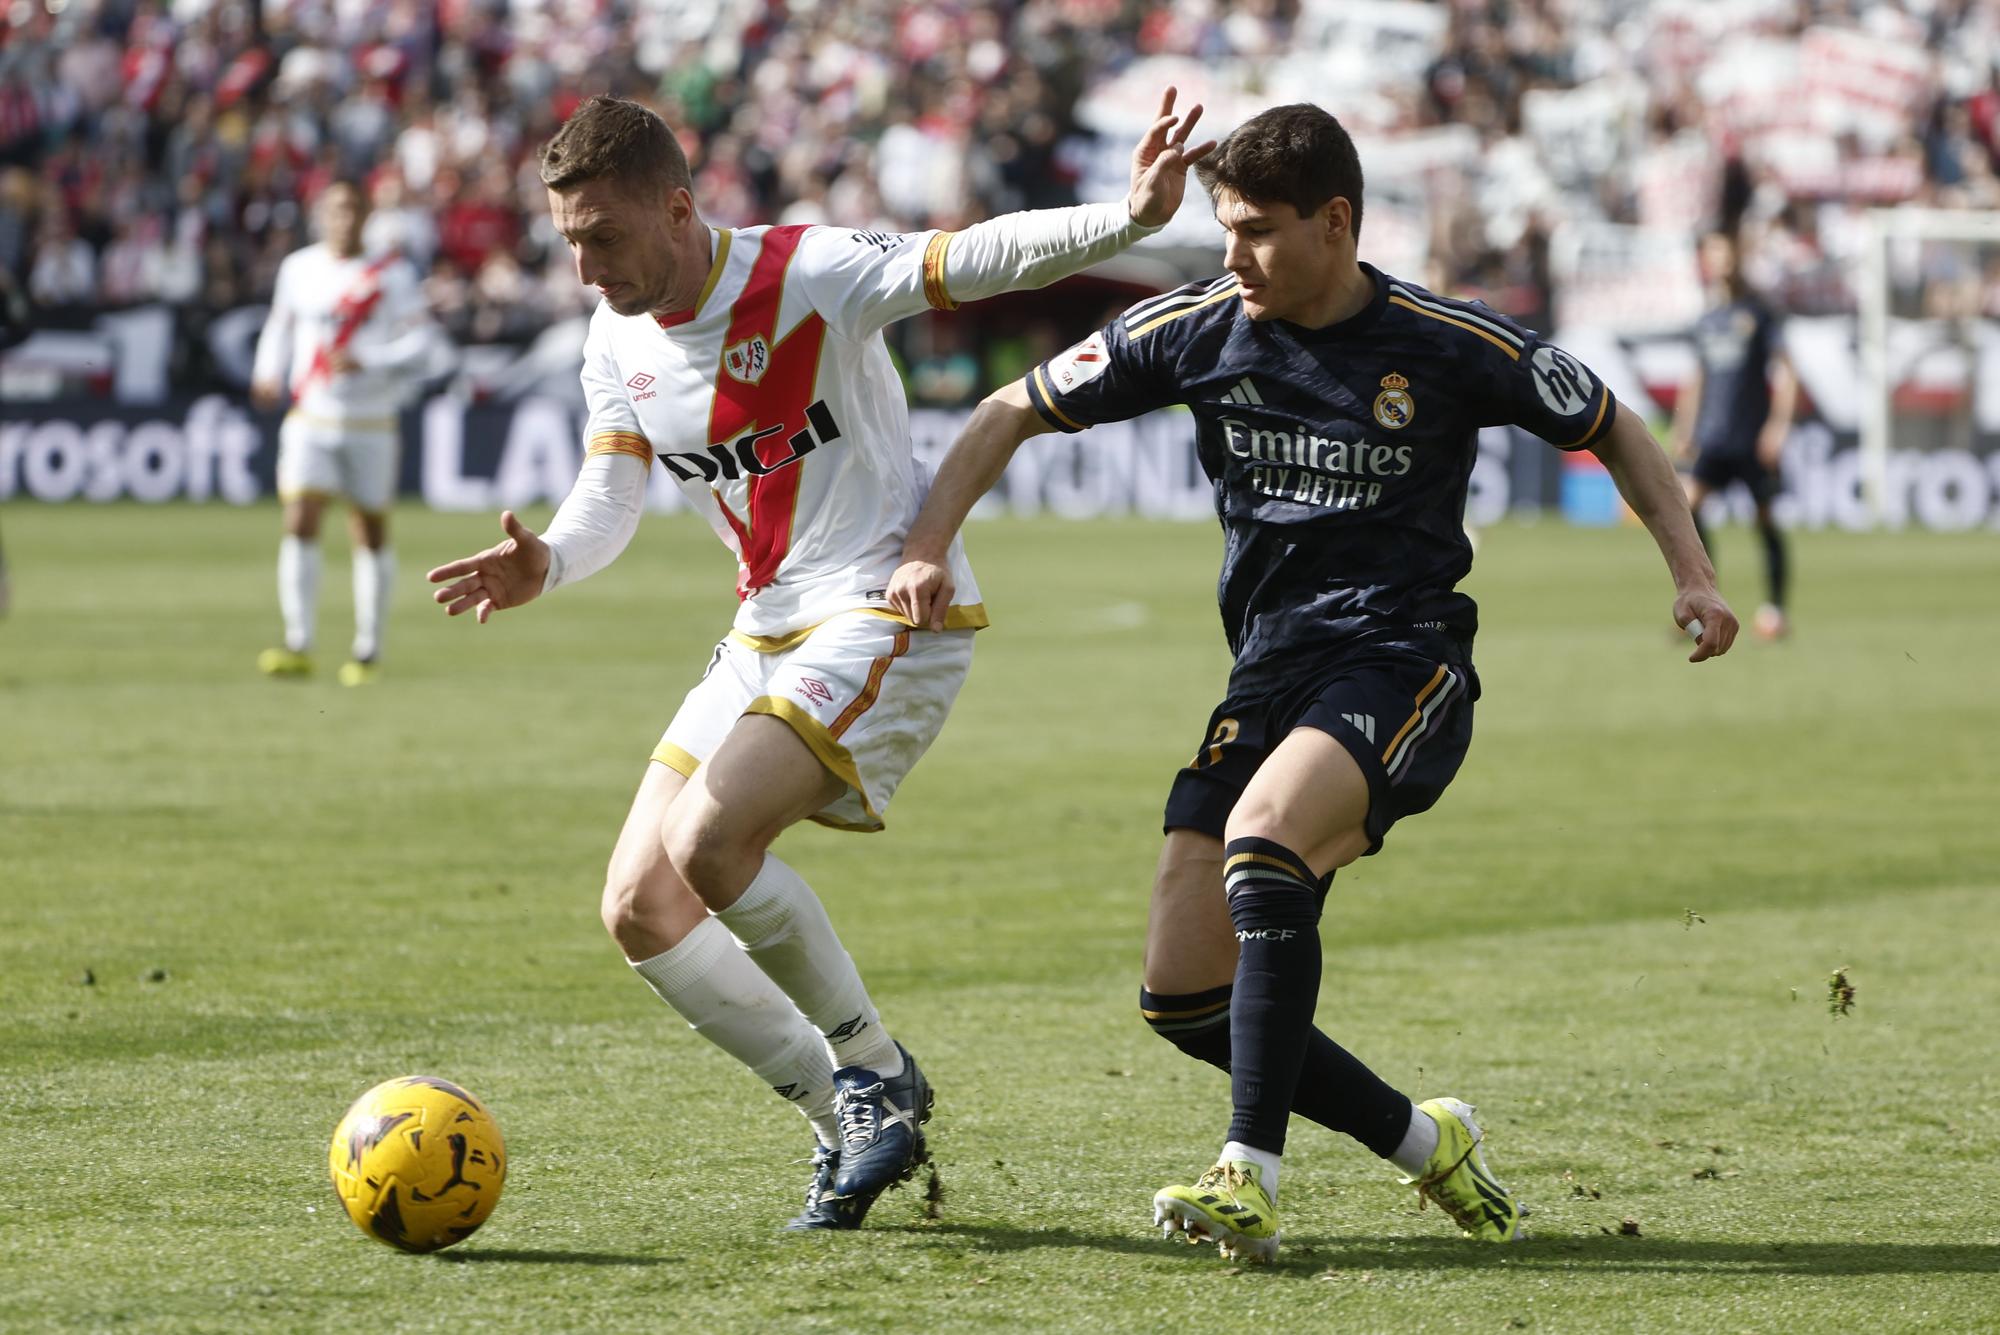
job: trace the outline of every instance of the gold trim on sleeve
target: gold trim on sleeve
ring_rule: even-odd
[[[689,753],[668,741],[662,740],[651,753],[650,760],[662,764],[688,778],[693,777],[701,762]]]
[[[586,445],[586,457],[603,454],[622,454],[641,459],[650,468],[654,458],[654,453],[647,438],[636,432],[615,431],[597,433],[590,438]]]
[[[946,311],[957,309],[959,304],[949,296],[946,283],[946,257],[954,232],[940,231],[932,236],[926,247],[922,263],[922,282],[926,301],[933,308]]]
[[[1042,368],[1038,365],[1033,369],[1031,384],[1042,399],[1043,407],[1062,424],[1075,431],[1081,431],[1086,429],[1084,425],[1075,421],[1065,413],[1055,404],[1052,393],[1048,388]]]
[[[1604,419],[1605,414],[1612,400],[1612,396],[1607,386],[1600,384],[1601,396],[1600,407],[1589,428],[1582,436],[1568,445],[1559,447],[1566,450],[1575,450],[1585,445],[1597,432]]]

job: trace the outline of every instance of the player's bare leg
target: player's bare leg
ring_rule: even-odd
[[[932,1092],[914,1060],[888,1035],[854,965],[817,897],[793,869],[767,851],[785,827],[828,806],[846,790],[788,723],[766,714],[743,715],[668,811],[661,835],[672,866],[821,1035],[835,1064],[836,1109],[841,1123],[840,1158],[831,1178],[832,1197],[853,1203],[852,1211],[823,1226],[853,1226],[880,1192],[908,1176],[927,1153],[920,1124],[929,1118]]]
[[[663,764],[649,763],[611,857],[601,903],[603,923],[637,973],[700,1034],[745,1065],[781,1097],[795,1104],[813,1125],[823,1156],[833,1156],[839,1143],[832,1065],[820,1036],[684,882],[669,862],[659,831],[688,780]]]
[[[680,773],[660,763],[648,764],[611,856],[601,903],[602,923],[630,961],[641,961],[671,950],[710,917],[707,906],[686,887],[668,860],[659,833],[669,808],[688,783]]]
[[[316,494],[306,494],[290,499],[284,504],[282,537],[278,563],[278,586],[280,607],[285,629],[284,645],[262,651],[258,660],[259,670],[276,677],[301,677],[311,672],[310,653],[314,636],[321,565],[318,541],[324,498]]]
[[[394,552],[388,541],[388,513],[372,512],[356,506],[349,511],[355,631],[350,660],[340,670],[339,679],[344,686],[367,685],[376,679],[396,571]]]
[[[1167,833],[1156,871],[1145,945],[1144,984],[1147,991],[1164,994],[1194,994],[1230,984],[1237,962],[1237,946],[1223,893],[1223,842],[1219,839],[1184,828]]]

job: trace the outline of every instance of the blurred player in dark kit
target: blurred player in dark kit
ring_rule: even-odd
[[[1755,522],[1766,555],[1767,599],[1752,621],[1758,634],[1772,640],[1787,632],[1786,599],[1789,561],[1786,540],[1773,515],[1773,502],[1782,489],[1780,462],[1795,410],[1799,383],[1784,349],[1779,318],[1744,280],[1740,244],[1733,234],[1718,231],[1702,239],[1702,267],[1712,292],[1712,304],[1691,331],[1698,368],[1675,402],[1674,441],[1677,457],[1692,464],[1688,485],[1690,504],[1705,547],[1713,554],[1713,544],[1700,516],[1708,497],[1741,483],[1755,503]]]

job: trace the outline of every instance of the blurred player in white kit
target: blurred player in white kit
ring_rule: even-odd
[[[354,182],[338,181],[325,189],[315,211],[323,239],[288,256],[279,269],[269,318],[256,349],[251,394],[260,407],[273,408],[289,396],[292,406],[281,427],[276,479],[285,517],[277,573],[285,642],[260,654],[259,670],[276,677],[301,677],[311,672],[321,563],[318,536],[327,499],[344,495],[350,507],[356,629],[350,658],[339,671],[343,685],[362,686],[377,678],[395,571],[387,524],[398,476],[397,411],[432,347],[432,331],[418,278],[411,266],[394,253],[368,257],[360,243],[367,212],[366,195]]]
[[[912,455],[906,398],[879,331],[892,320],[1007,291],[1040,287],[1112,255],[1172,218],[1190,166],[1210,148],[1185,145],[1200,108],[1176,118],[1171,88],[1135,154],[1127,200],[1003,216],[956,232],[873,233],[828,226],[712,228],[696,212],[686,160],[665,122],[641,105],[600,96],[584,104],[542,152],[554,224],[573,250],[580,280],[603,294],[584,349],[587,452],[576,486],[540,537],[504,513],[505,542],[429,573],[448,612],[487,616],[602,569],[631,540],[656,459],[738,560],[736,620],[656,747],[609,863],[602,920],[639,976],[692,1026],[806,1114],[819,1141],[799,1229],[855,1229],[875,1199],[924,1159],[932,1093],[914,1058],[891,1037],[813,889],[767,849],[782,830],[803,818],[852,831],[880,829],[892,792],[937,734],[971,663],[973,633],[987,618],[958,543],[948,553],[960,596],[935,631],[913,626],[888,607],[886,589],[929,479]]]

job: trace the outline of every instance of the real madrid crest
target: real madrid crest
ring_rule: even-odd
[[[760,380],[769,366],[771,356],[769,347],[761,334],[724,349],[722,359],[723,367],[730,376],[744,383],[754,385]]]
[[[1415,411],[1414,401],[1408,390],[1410,381],[1400,374],[1392,373],[1380,379],[1382,389],[1374,401],[1373,410],[1376,421],[1386,428],[1400,430],[1412,421]]]

